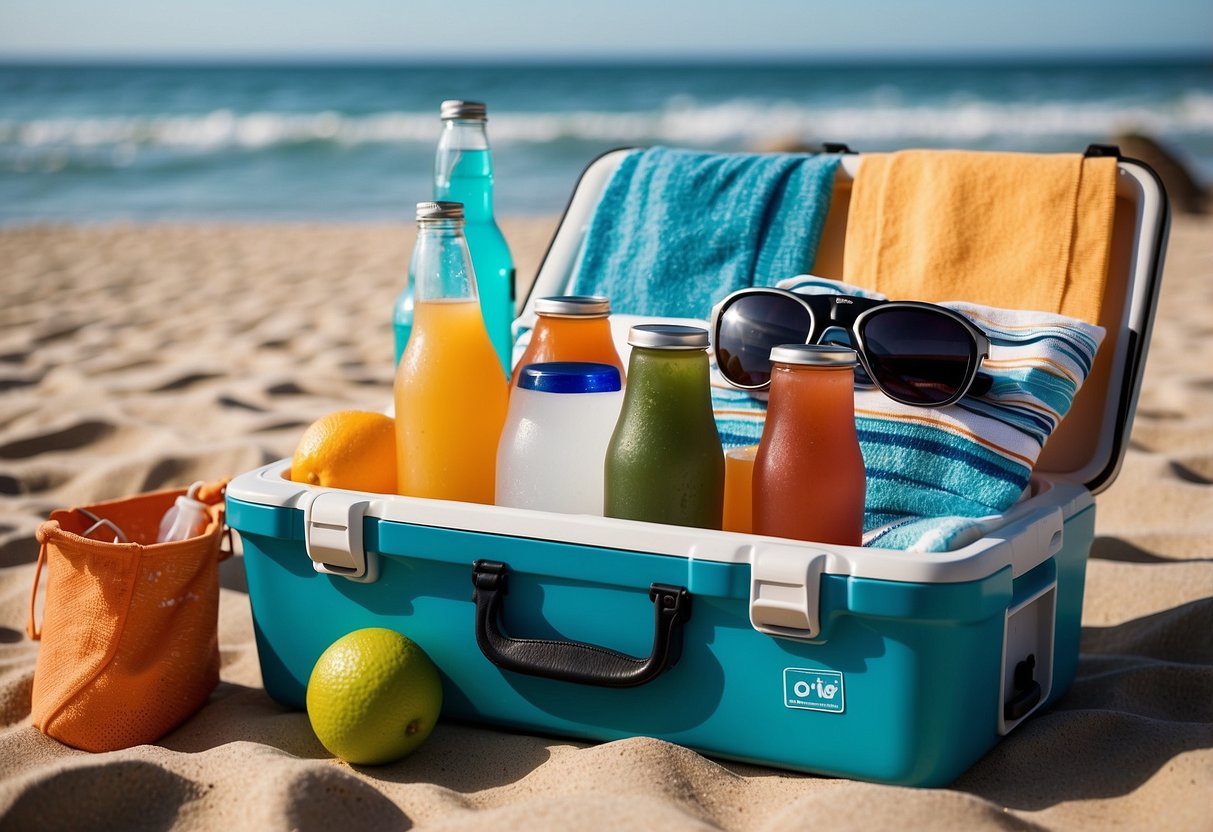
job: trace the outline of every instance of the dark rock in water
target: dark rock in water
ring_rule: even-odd
[[[1135,133],[1125,133],[1115,137],[1113,141],[1120,149],[1123,156],[1141,161],[1153,168],[1162,181],[1174,210],[1183,213],[1205,214],[1210,210],[1210,188],[1199,181],[1178,156],[1151,137]]]
[[[821,145],[815,144],[793,136],[775,136],[762,139],[754,143],[750,149],[755,152],[766,153],[821,153],[825,151]]]

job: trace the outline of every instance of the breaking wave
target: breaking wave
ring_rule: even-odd
[[[605,144],[666,143],[696,146],[747,145],[775,136],[894,145],[917,141],[960,143],[1031,143],[1075,135],[1110,136],[1120,131],[1137,130],[1159,135],[1213,134],[1213,95],[1193,90],[1170,102],[1133,105],[1055,101],[1033,103],[968,100],[941,103],[808,106],[798,103],[739,100],[706,106],[679,100],[655,111],[498,112],[491,117],[490,132],[494,144],[542,145],[571,141]],[[266,111],[241,113],[221,109],[199,114],[86,117],[76,116],[0,121],[0,146],[10,152],[115,148],[127,152],[150,148],[199,154],[237,150],[264,151],[296,145],[434,144],[438,129],[433,112],[382,112],[355,115],[331,111],[296,113]]]

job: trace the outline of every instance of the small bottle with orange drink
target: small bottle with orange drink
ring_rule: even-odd
[[[569,296],[542,297],[535,301],[534,308],[537,318],[529,344],[514,369],[510,388],[517,387],[522,369],[531,364],[554,362],[589,362],[609,364],[618,370],[621,379],[625,378],[625,370],[614,344],[609,323],[610,306],[608,298],[600,296]]]
[[[753,530],[752,514],[753,506],[753,496],[752,481],[754,464],[758,445],[752,445],[741,447],[733,447],[725,451],[725,470],[722,530],[750,534]]]

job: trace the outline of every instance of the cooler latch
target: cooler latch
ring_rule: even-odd
[[[750,618],[753,629],[771,635],[805,640],[817,638],[821,634],[820,613],[820,591],[821,577],[826,568],[828,556],[826,552],[806,551],[806,547],[762,544],[753,549],[751,559]]]
[[[1057,595],[1055,571],[1048,581],[1006,611],[1002,664],[1000,711],[998,717],[998,729],[1001,736],[1008,733],[1047,700],[1052,691]]]
[[[378,577],[378,562],[375,553],[366,551],[363,536],[363,522],[370,500],[356,493],[337,491],[307,491],[298,503],[304,513],[304,537],[306,550],[316,572],[339,576],[358,582],[367,583],[376,581]]]

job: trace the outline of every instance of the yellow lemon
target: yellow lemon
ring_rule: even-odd
[[[329,413],[310,425],[304,433],[293,455],[290,476],[293,481],[328,487],[380,493],[395,493],[397,463],[394,419],[381,413],[353,410]]]
[[[306,693],[306,706],[311,725],[319,740],[332,754],[354,764],[376,765],[396,761],[415,750],[426,740],[437,722],[442,702],[442,687],[438,671],[429,656],[414,641],[391,629],[365,627],[336,640],[319,658],[310,675]]]

